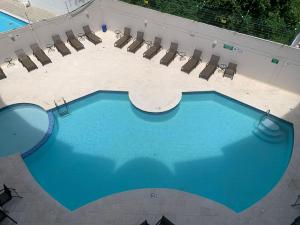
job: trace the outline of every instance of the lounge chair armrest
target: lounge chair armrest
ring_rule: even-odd
[[[16,189],[12,188],[7,188],[10,190],[16,191]],[[4,189],[0,189],[0,191],[4,191]]]

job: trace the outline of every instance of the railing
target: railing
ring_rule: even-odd
[[[258,126],[259,126],[264,119],[269,117],[270,113],[270,109],[266,111],[262,116],[259,121]]]
[[[198,1],[194,0],[195,4],[183,4],[182,1],[157,1],[159,0],[144,1],[120,0],[132,4],[134,4],[167,13],[204,23],[246,34],[278,42],[289,45],[299,31],[300,28],[295,24],[289,24],[282,19],[279,24],[279,22],[275,24],[267,19],[262,18],[258,18],[254,15],[250,15],[249,11],[246,13],[240,10],[235,10],[236,8],[226,9],[217,5],[211,5],[203,1]]]
[[[79,14],[91,5],[96,0],[90,0],[88,1],[82,5],[70,12],[69,12],[72,17],[73,17]]]
[[[297,47],[300,43],[300,33],[298,33],[298,34],[295,38],[291,45],[293,47]]]

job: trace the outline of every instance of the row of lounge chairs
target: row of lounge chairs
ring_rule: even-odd
[[[169,219],[164,216],[162,216],[162,218],[155,224],[158,225],[174,225],[174,223],[172,223]],[[139,225],[149,225],[149,224],[146,219],[144,222]]]
[[[63,41],[61,39],[59,35],[53,35],[52,38],[55,47],[63,57],[64,56],[71,54],[71,52],[67,47]],[[79,51],[84,49],[84,45],[80,42],[73,32],[72,30],[68,30],[67,32],[66,30],[67,42],[77,51]],[[90,28],[87,24],[86,26],[83,26],[83,29],[85,37],[92,43],[96,45],[101,43],[102,41],[102,39],[96,35],[95,34]]]
[[[212,54],[211,58],[204,69],[203,69],[198,77],[208,80],[216,70],[219,66],[220,57]],[[189,58],[188,62],[182,66],[181,71],[189,74],[192,71],[197,67],[201,60],[202,51],[195,49],[193,54],[191,58]],[[178,43],[172,42],[169,48],[166,53],[160,61],[160,64],[167,66],[173,61],[178,53]],[[161,43],[162,39],[158,37],[155,37],[154,43],[147,51],[143,53],[143,57],[149,59],[153,58],[162,48]],[[136,38],[133,42],[127,49],[128,53],[129,52],[135,53],[139,49],[140,49],[145,41],[144,38],[144,33],[138,30]],[[116,41],[114,45],[115,47],[122,48],[128,43],[132,40],[131,29],[125,26],[123,36]],[[229,63],[228,67],[225,69],[223,77],[230,77],[232,80],[237,68],[237,64]]]
[[[15,52],[19,62],[26,68],[28,72],[29,72],[39,68],[37,66],[24,51],[23,49],[20,49],[16,51]],[[51,60],[39,46],[37,43],[30,45],[31,51],[32,49],[33,54],[42,65],[44,66],[52,62]],[[61,39],[59,35],[53,35],[52,38],[54,45],[54,46],[62,56],[65,56],[71,54],[71,52],[65,44]],[[84,46],[78,39],[74,34],[72,30],[67,30],[69,31],[66,31],[67,40],[74,49],[78,51],[84,49]],[[101,38],[94,34],[88,25],[87,25],[83,27],[84,34],[87,39],[91,42],[96,45],[102,42]],[[1,68],[0,69],[0,80],[6,78],[6,76]]]

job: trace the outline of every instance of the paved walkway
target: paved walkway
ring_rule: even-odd
[[[99,90],[129,91],[130,98],[144,110],[164,110],[171,106],[166,99],[173,99],[173,95],[180,96],[182,92],[215,90],[263,110],[271,109],[271,113],[294,123],[295,133],[294,153],[288,169],[278,185],[264,198],[250,208],[238,214],[212,201],[191,194],[173,190],[157,189],[149,189],[126,192],[104,198],[72,212],[65,209],[45,192],[31,176],[19,155],[0,158],[0,184],[5,182],[10,186],[16,187],[25,198],[13,200],[7,207],[12,217],[24,225],[40,225],[44,224],[59,225],[65,224],[104,225],[137,225],[145,219],[149,220],[150,224],[154,224],[163,214],[167,216],[177,225],[189,224],[194,225],[204,224],[209,225],[276,225],[290,224],[295,217],[299,215],[299,209],[293,209],[290,205],[300,192],[300,176],[299,172],[300,158],[300,96],[247,78],[241,75],[237,74],[233,80],[223,78],[221,72],[216,72],[208,82],[197,77],[205,65],[205,61],[189,75],[181,72],[180,67],[187,61],[182,61],[178,58],[168,67],[160,65],[159,61],[165,52],[165,49],[150,61],[143,58],[142,53],[146,50],[145,46],[135,54],[128,53],[125,48],[121,50],[113,47],[115,36],[112,32],[99,33],[103,40],[102,45],[94,46],[87,41],[83,42],[86,49],[77,53],[67,44],[72,51],[71,55],[64,57],[60,56],[58,52],[46,52],[54,63],[44,67],[32,56],[33,61],[38,65],[39,69],[29,73],[15,60],[16,65],[12,67],[2,66],[8,78],[0,81],[0,107],[15,103],[26,102],[38,104],[46,109],[54,108],[53,100],[63,97],[69,101]]]

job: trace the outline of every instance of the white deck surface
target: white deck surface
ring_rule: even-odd
[[[114,32],[98,33],[103,40],[102,44],[95,46],[86,40],[82,42],[87,49],[77,52],[68,45],[72,52],[69,56],[63,57],[56,51],[47,53],[53,63],[44,67],[31,55],[31,59],[38,65],[39,69],[29,73],[22,66],[19,62],[15,60],[15,66],[9,67],[1,65],[8,78],[0,81],[0,108],[11,104],[24,102],[37,104],[46,109],[54,108],[53,100],[58,100],[63,96],[68,102],[98,90],[130,91],[130,98],[134,104],[143,110],[150,111],[164,111],[177,104],[182,92],[214,90],[253,106],[263,110],[271,109],[271,113],[294,123],[295,133],[295,139],[293,156],[288,169],[281,181],[266,197],[248,209],[238,214],[212,201],[187,193],[171,190],[150,189],[133,191],[118,194],[97,201],[73,212],[69,212],[47,194],[30,175],[23,161],[19,155],[0,158],[0,184],[5,183],[9,186],[17,188],[24,199],[15,199],[5,207],[10,211],[10,215],[23,225],[36,225],[49,224],[54,225],[79,224],[90,225],[94,224],[105,225],[139,225],[145,218],[153,225],[164,214],[177,225],[222,225],[277,225],[290,224],[299,213],[299,209],[295,209],[290,206],[300,192],[300,153],[300,96],[247,78],[238,74],[233,79],[223,78],[221,72],[216,72],[209,81],[197,78],[199,74],[206,64],[202,62],[189,76],[179,70],[186,61],[180,61],[178,57],[169,67],[160,65],[159,61],[166,51],[162,51],[150,61],[142,57],[142,53],[146,50],[145,46],[135,54],[127,52],[125,47],[121,50],[113,47],[113,43],[116,39]],[[155,193],[155,198],[151,197],[151,193]]]

